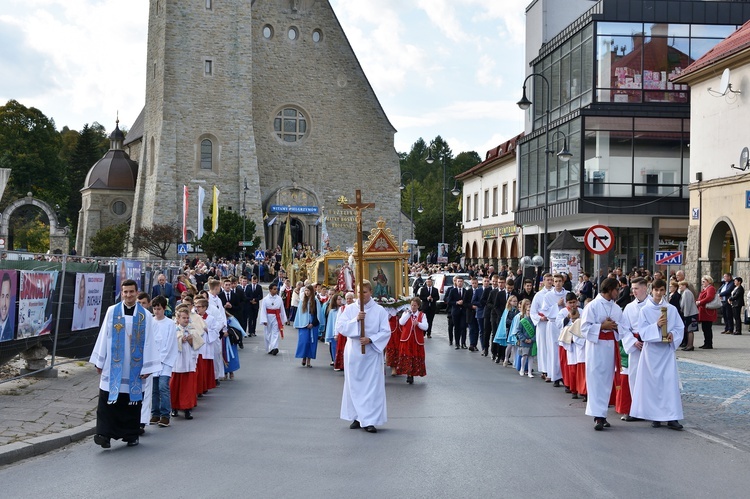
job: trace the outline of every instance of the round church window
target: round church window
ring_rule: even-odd
[[[319,43],[322,39],[322,32],[319,30],[317,29],[313,31],[312,38],[315,43]]]
[[[115,201],[112,205],[112,211],[115,215],[120,216],[121,216],[126,213],[127,208],[126,204],[122,201]]]
[[[293,27],[290,27],[288,32],[288,36],[290,40],[295,40],[297,39],[299,34],[297,28]]]
[[[293,143],[303,139],[308,131],[308,119],[302,112],[294,108],[283,108],[276,116],[274,120],[274,132],[281,141],[288,143]]]
[[[262,30],[263,37],[266,39],[271,39],[273,35],[273,28],[269,25],[265,25]]]

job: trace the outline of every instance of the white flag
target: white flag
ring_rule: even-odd
[[[198,212],[197,237],[200,238],[204,235],[204,228],[203,224],[204,222],[203,205],[205,197],[205,190],[199,186],[198,193]]]

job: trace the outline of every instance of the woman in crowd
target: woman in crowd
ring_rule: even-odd
[[[319,321],[317,315],[315,292],[312,284],[304,288],[294,322],[294,326],[298,331],[298,342],[295,357],[302,359],[302,366],[307,367],[312,367],[310,361],[316,357]]]
[[[716,294],[716,290],[713,285],[713,280],[711,276],[707,275],[702,277],[701,284],[702,288],[696,303],[698,307],[698,319],[701,325],[701,328],[704,334],[704,344],[698,348],[703,349],[713,349],[712,340],[713,336],[712,329],[712,324],[717,320],[717,313],[716,309],[707,308],[707,305],[713,301]]]
[[[693,343],[694,339],[694,334],[698,327],[698,323],[699,311],[696,305],[696,300],[688,285],[688,282],[683,280],[678,283],[679,288],[681,295],[680,308],[685,324],[686,339],[682,348],[685,351],[693,351],[694,347]]]
[[[331,361],[330,365],[334,367],[337,345],[337,334],[335,331],[335,327],[338,314],[344,303],[344,298],[339,294],[334,294],[328,301],[326,309],[326,317],[325,342],[329,345],[329,349],[331,357]]]

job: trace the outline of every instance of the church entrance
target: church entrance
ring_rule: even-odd
[[[292,246],[296,247],[299,242],[304,246],[306,244],[303,240],[303,224],[298,218],[290,218],[290,229],[292,242]],[[283,248],[284,236],[286,229],[286,219],[279,224],[279,229],[277,237],[278,245]]]

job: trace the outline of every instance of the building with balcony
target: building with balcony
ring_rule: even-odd
[[[615,234],[614,250],[603,257],[602,266],[657,268],[654,251],[685,248],[688,235],[690,164],[690,89],[687,84],[672,80],[750,17],[750,2],[730,1],[601,0],[597,2],[564,2],[537,0],[527,8],[527,55],[528,59],[526,95],[533,103],[525,116],[525,134],[518,144],[518,205],[514,222],[523,228],[525,253],[530,255],[539,247],[543,224],[548,226],[548,243],[565,228],[580,238],[592,224],[608,225]],[[558,32],[550,31],[544,19],[568,15],[573,7],[584,9],[577,18]],[[565,141],[573,156],[566,163],[555,154]],[[584,261],[584,268],[593,269],[591,254]]]

